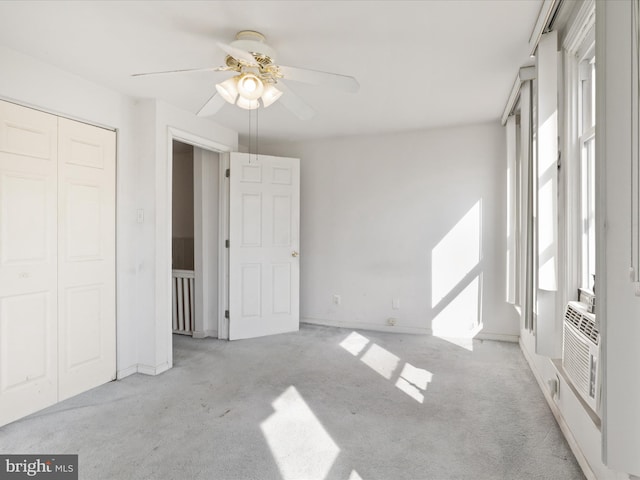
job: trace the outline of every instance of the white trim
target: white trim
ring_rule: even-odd
[[[167,126],[167,141],[166,170],[167,174],[166,197],[158,195],[156,209],[164,208],[166,212],[171,212],[172,204],[172,155],[172,144],[174,140],[189,144],[202,149],[215,152],[220,154],[220,166],[224,163],[223,158],[224,154],[231,151],[231,147],[171,126]],[[173,366],[173,343],[170,295],[168,308],[160,298],[156,302],[156,315],[161,318],[165,318],[164,324],[166,328],[167,339],[169,343],[167,369]],[[170,271],[171,261],[171,248],[166,258],[156,257],[157,279],[168,267]],[[169,245],[171,245],[171,218],[169,214],[166,225],[156,225],[157,229],[163,230]],[[219,218],[228,219],[227,203],[219,205]],[[226,265],[226,253],[221,257],[221,249],[218,248],[218,257],[219,273],[221,265]],[[223,174],[220,178],[220,191],[226,191],[227,185],[226,179]],[[219,307],[218,311],[224,318],[224,310],[219,308],[226,303],[219,298],[218,303]],[[224,247],[223,231],[219,231],[219,243]],[[222,280],[226,282],[226,277],[223,273]],[[146,366],[144,371],[151,371]],[[222,320],[218,318],[218,326]]]
[[[150,365],[140,364],[137,365],[137,369],[138,373],[149,375],[153,376],[158,375],[170,369],[171,366],[168,361],[155,367]]]
[[[541,390],[548,405],[569,445],[569,446],[582,470],[588,480],[598,480],[597,477],[589,464],[576,439],[563,417],[562,413],[550,394],[546,384],[541,377],[529,352],[520,339],[520,348]]]
[[[231,147],[207,139],[170,126],[168,128],[169,144],[171,147],[173,139],[202,149],[219,153],[222,152],[231,152]]]
[[[116,380],[120,380],[133,374],[138,373],[138,365],[136,364],[122,370],[118,370],[116,374]]]
[[[534,55],[541,37],[545,31],[556,10],[562,2],[561,0],[544,0],[539,12],[538,17],[529,39],[529,55]]]
[[[229,239],[229,214],[230,182],[226,175],[226,170],[230,168],[230,156],[228,152],[221,152],[219,155],[219,164],[220,170],[219,177],[221,181],[219,191],[219,224],[218,229],[220,237],[218,256],[218,329],[217,334],[219,339],[229,339],[229,320],[225,318],[225,311],[229,309],[229,250],[225,244],[225,240]]]
[[[577,54],[580,47],[589,33],[591,29],[595,27],[595,0],[585,0],[568,30],[563,43],[563,48],[573,55]]]
[[[480,332],[473,337],[474,339],[483,340],[498,341],[512,343],[519,343],[520,339],[519,335],[508,334],[485,332]]]
[[[519,69],[517,74],[509,96],[506,103],[501,119],[501,123],[504,127],[507,121],[507,118],[511,115],[519,97],[522,83],[526,81],[536,79],[536,71],[534,66],[524,66]]]
[[[596,46],[596,126],[601,126],[596,131],[596,158],[601,161],[596,161],[596,272],[606,272],[606,233],[605,229],[606,201],[606,173],[605,162],[601,160],[605,159],[607,154],[605,129],[606,117],[605,103],[607,78],[606,63],[606,9],[603,2],[596,3],[598,21],[595,26]],[[608,431],[607,424],[608,402],[607,373],[608,353],[606,320],[607,304],[607,289],[603,288],[606,276],[602,274],[596,276],[595,287],[598,294],[595,311],[601,337],[600,368],[602,369],[601,392],[602,444],[602,460],[605,465],[609,463],[608,458]]]
[[[564,55],[564,120],[563,150],[561,171],[564,194],[563,195],[563,209],[565,217],[562,225],[564,238],[563,247],[564,251],[563,274],[564,278],[560,301],[562,306],[567,305],[568,301],[576,299],[578,288],[580,284],[579,265],[581,261],[577,247],[579,243],[580,220],[581,216],[580,212],[579,165],[580,146],[578,139],[578,125],[577,118],[579,110],[578,102],[579,98],[577,86],[578,82],[578,58],[570,52],[565,50]]]
[[[506,125],[507,167],[507,263],[506,301],[510,304],[515,304],[517,296],[516,291],[518,283],[516,279],[519,274],[516,257],[517,253],[517,226],[518,212],[516,212],[516,203],[517,161],[518,151],[516,116],[511,115],[507,120]]]
[[[309,317],[300,318],[301,323],[305,324],[354,329],[375,331],[396,333],[411,334],[416,334],[434,336],[431,328],[421,327],[413,327],[391,326],[376,324],[365,322],[359,322],[349,321],[347,322]],[[501,341],[513,343],[518,343],[519,339],[519,335],[502,334],[498,333],[482,332],[475,335],[472,339],[483,340]]]
[[[104,124],[91,120],[53,109],[44,107],[0,94],[0,100],[20,106],[67,119],[108,130],[118,133],[118,129],[112,126]]]
[[[300,318],[300,323],[325,326],[354,329],[370,330],[375,331],[401,333],[416,334],[431,335],[432,333],[431,328],[413,327],[391,326],[375,324],[364,322],[358,322],[350,321],[346,322],[308,317]]]
[[[217,334],[218,334],[217,330],[209,329],[204,330],[206,331],[194,331],[192,335],[192,338],[200,339],[204,338],[211,337],[217,338]]]

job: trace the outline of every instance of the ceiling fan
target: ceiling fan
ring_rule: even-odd
[[[224,66],[142,73],[131,75],[138,76],[187,73],[208,71],[226,73],[234,76],[216,85],[216,91],[196,114],[200,116],[211,116],[218,112],[226,102],[236,105],[241,108],[252,110],[262,106],[267,107],[279,100],[281,104],[303,120],[312,118],[316,111],[286,86],[285,81],[291,81],[329,87],[354,94],[359,88],[359,84],[355,77],[282,65],[275,63],[275,51],[267,44],[264,35],[256,31],[246,30],[237,33],[236,40],[228,44],[218,43],[219,48],[227,54]]]

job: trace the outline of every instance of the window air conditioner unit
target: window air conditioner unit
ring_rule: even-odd
[[[567,307],[563,324],[563,344],[562,365],[571,382],[586,403],[597,413],[599,408],[600,388],[599,360],[600,352],[600,336],[596,327],[595,314],[589,313],[582,303],[571,301]]]

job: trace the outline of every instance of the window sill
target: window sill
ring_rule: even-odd
[[[601,430],[601,420],[597,413],[584,401],[582,397],[572,384],[572,382],[564,370],[562,363],[562,359],[551,359],[551,362],[557,372],[562,378],[564,382],[571,390],[573,395],[579,402],[593,423],[600,432]]]

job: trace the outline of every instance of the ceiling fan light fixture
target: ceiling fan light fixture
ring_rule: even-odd
[[[234,104],[238,95],[238,91],[237,84],[239,76],[235,76],[224,81],[216,85],[216,89],[221,96],[229,103]]]
[[[264,91],[261,98],[263,105],[265,108],[271,105],[276,101],[282,96],[283,92],[278,89],[272,85],[269,84],[265,86]]]
[[[264,91],[264,85],[261,79],[256,75],[252,73],[244,73],[239,77],[237,84],[237,89],[240,96],[247,100],[256,100],[261,97]]]
[[[253,110],[259,108],[260,105],[258,100],[256,99],[252,99],[254,100],[244,98],[243,96],[239,96],[238,101],[237,99],[236,105],[241,108],[248,110]]]

